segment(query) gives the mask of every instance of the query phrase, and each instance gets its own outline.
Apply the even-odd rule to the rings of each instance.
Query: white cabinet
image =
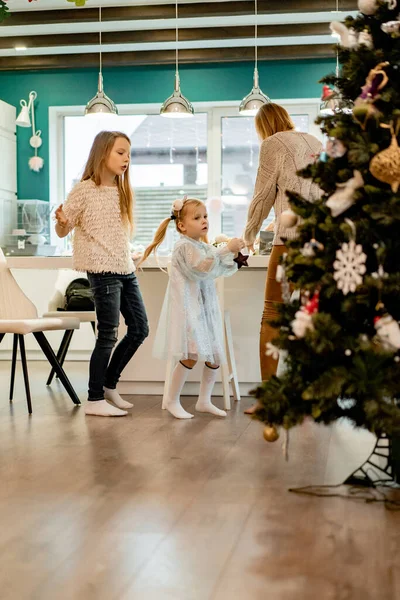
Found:
[[[16,127],[15,123],[16,115],[16,108],[0,100],[0,246],[5,243],[5,235],[10,234],[12,230],[16,225],[17,219],[17,205],[16,201],[17,193],[17,168],[16,145]]]

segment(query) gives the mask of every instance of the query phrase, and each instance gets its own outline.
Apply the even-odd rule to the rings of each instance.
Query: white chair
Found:
[[[72,311],[56,310],[63,308],[65,300],[64,292],[69,282],[78,277],[84,277],[86,274],[77,275],[75,272],[60,270],[58,276],[55,287],[56,289],[53,298],[49,301],[48,312],[43,314],[43,318],[56,318],[65,317],[78,319],[80,323],[90,323],[92,327],[94,334],[96,334],[96,315],[95,311]],[[57,358],[61,366],[63,366],[72,338],[74,330],[66,330],[57,353]],[[54,367],[52,368],[47,380],[46,385],[51,385],[55,373]]]
[[[221,313],[223,316],[223,330],[227,362],[226,364],[221,365],[221,379],[223,391],[224,405],[225,410],[231,410],[230,383],[232,386],[232,391],[235,401],[240,401],[240,393],[234,351],[232,331],[229,311],[224,309],[224,278],[221,277],[216,280],[216,284]],[[163,392],[162,409],[166,409],[167,397],[172,373],[176,363],[171,356],[167,361],[164,389]],[[168,263],[168,274],[170,270],[170,263]]]
[[[32,332],[34,336],[46,357],[54,369],[75,405],[79,405],[80,401],[45,336],[44,331],[64,330],[69,331],[79,328],[80,324],[78,319],[61,317],[53,318],[39,318],[36,308],[32,302],[25,296],[7,266],[6,260],[0,248],[0,344],[6,333],[14,333],[10,390],[10,401],[13,397],[17,352],[19,344],[28,409],[28,413],[32,414],[32,406],[26,357],[24,336]]]

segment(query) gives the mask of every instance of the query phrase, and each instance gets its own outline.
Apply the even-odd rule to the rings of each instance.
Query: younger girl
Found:
[[[133,196],[129,181],[130,140],[124,133],[103,131],[96,136],[81,180],[71,191],[64,205],[56,210],[56,233],[62,238],[74,229],[73,250],[74,268],[79,271],[86,271],[93,294],[96,311],[98,336],[90,361],[88,400],[85,410],[85,414],[103,416],[122,416],[127,414],[126,408],[132,408],[132,404],[123,400],[116,390],[121,373],[148,334],[147,318],[135,273],[135,266],[130,254],[129,243],[133,228]],[[120,311],[124,317],[128,332],[117,346],[110,361],[112,350],[117,341]]]
[[[237,266],[234,260],[235,256],[244,246],[242,239],[231,239],[225,247],[217,249],[207,243],[208,221],[206,206],[199,200],[185,198],[174,202],[171,215],[161,223],[150,246],[146,249],[142,261],[146,259],[164,240],[169,223],[174,220],[176,228],[181,235],[173,250],[168,288],[157,331],[155,345],[155,356],[161,358],[174,357],[178,362],[172,375],[166,408],[177,419],[186,419],[194,417],[182,407],[180,401],[180,394],[190,371],[198,360],[205,362],[200,388],[200,393],[196,406],[197,411],[224,417],[227,413],[212,404],[211,397],[219,366],[225,359],[222,321],[220,313],[214,279],[220,276],[230,276],[236,272]]]

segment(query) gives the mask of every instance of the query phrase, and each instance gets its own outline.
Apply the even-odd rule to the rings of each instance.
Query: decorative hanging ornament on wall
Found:
[[[28,104],[24,99],[20,101],[21,110],[16,121],[16,125],[22,127],[32,127],[32,135],[29,141],[30,145],[35,151],[34,156],[29,159],[28,163],[31,170],[38,172],[43,168],[44,160],[38,154],[38,149],[42,146],[41,130],[36,130],[35,123],[35,116],[34,103],[37,98],[37,93],[34,91],[30,91]]]

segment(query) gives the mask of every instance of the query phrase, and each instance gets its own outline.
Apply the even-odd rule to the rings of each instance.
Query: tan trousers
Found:
[[[276,279],[277,268],[281,257],[287,250],[286,245],[275,245],[272,250],[269,262],[265,289],[264,308],[262,316],[260,336],[260,364],[262,381],[266,381],[276,374],[278,361],[265,354],[267,342],[272,342],[277,335],[278,331],[266,322],[277,317],[277,311],[274,305],[276,303],[282,303],[281,285]]]

